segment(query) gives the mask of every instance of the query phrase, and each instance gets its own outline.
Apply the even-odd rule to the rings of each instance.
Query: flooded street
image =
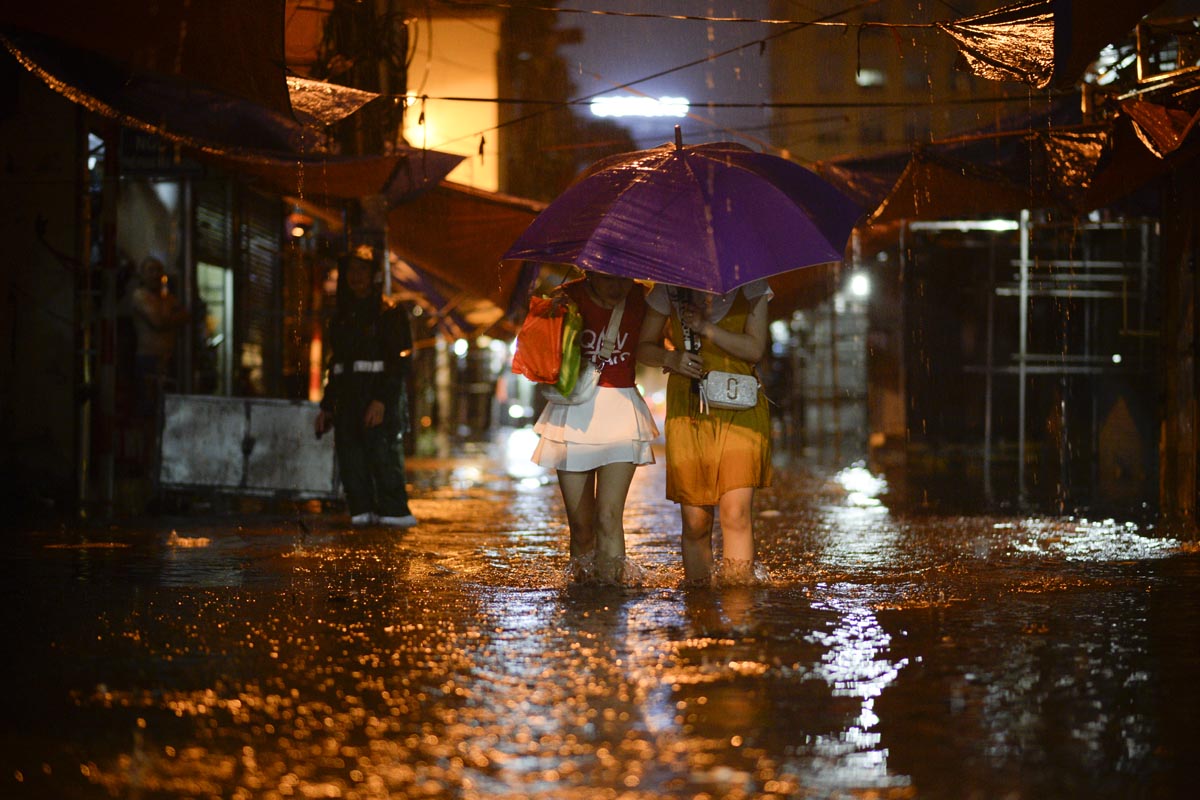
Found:
[[[789,467],[755,501],[760,555],[773,577],[766,587],[681,589],[677,507],[664,501],[662,464],[638,471],[626,513],[628,552],[648,570],[647,586],[627,590],[566,584],[566,524],[554,479],[528,463],[532,433],[520,430],[508,447],[410,464],[414,512],[423,523],[412,531],[349,530],[337,514],[241,514],[174,517],[127,525],[18,530],[4,535],[3,621],[11,675],[4,703],[0,796],[59,798],[659,798],[843,797],[910,798],[1178,797],[1190,794],[1200,750],[1200,549],[1123,520],[907,514],[891,507],[886,487],[863,468],[828,473]]]

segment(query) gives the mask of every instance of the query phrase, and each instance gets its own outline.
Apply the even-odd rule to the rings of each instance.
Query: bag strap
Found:
[[[687,352],[696,353],[700,352],[700,343],[699,338],[693,330],[683,322],[682,311],[682,306],[690,300],[691,290],[680,287],[672,286],[668,288],[668,295],[672,308],[679,318],[683,337],[683,347]]]
[[[595,354],[596,362],[601,364],[611,356],[616,344],[626,299],[622,298],[612,310],[609,321],[599,346]]]

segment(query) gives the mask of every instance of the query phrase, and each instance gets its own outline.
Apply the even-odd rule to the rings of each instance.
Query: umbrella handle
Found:
[[[681,150],[683,146],[681,127],[680,125],[675,125],[674,130],[675,144],[676,150]]]

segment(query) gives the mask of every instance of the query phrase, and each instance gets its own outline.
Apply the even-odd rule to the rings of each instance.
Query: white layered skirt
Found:
[[[639,465],[655,463],[651,445],[660,434],[644,400],[635,387],[621,388],[600,386],[591,400],[575,405],[548,403],[533,429],[541,438],[531,460],[541,466],[568,471],[588,471],[607,464],[623,462]]]

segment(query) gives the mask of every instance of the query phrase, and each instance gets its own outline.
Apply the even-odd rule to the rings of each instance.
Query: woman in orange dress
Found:
[[[755,281],[725,295],[715,295],[657,285],[647,298],[647,313],[639,339],[638,360],[668,371],[666,434],[667,498],[680,503],[682,526],[682,558],[687,583],[709,583],[715,574],[712,535],[714,516],[719,514],[724,556],[716,577],[724,583],[751,583],[766,579],[766,570],[755,562],[752,511],[754,488],[770,486],[772,470],[769,414],[766,397],[760,393],[755,407],[739,410],[710,407],[702,411],[696,381],[712,370],[752,375],[768,344],[768,302],[772,292],[765,281]],[[669,318],[671,348],[664,346],[663,333]]]

